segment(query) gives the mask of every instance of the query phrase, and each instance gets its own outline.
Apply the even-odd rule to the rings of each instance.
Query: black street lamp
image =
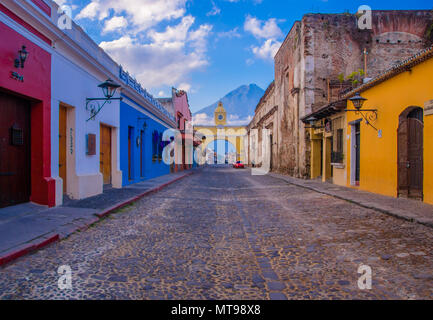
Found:
[[[378,117],[378,110],[376,109],[362,109],[362,108],[364,104],[368,99],[365,98],[360,95],[360,93],[355,93],[357,94],[348,100],[352,102],[352,103],[355,109],[354,110],[348,109],[344,110],[347,112],[354,112],[357,114],[361,114],[361,115],[364,119],[367,125],[371,126],[371,127],[377,131],[379,130],[371,124],[371,123],[376,121]]]
[[[107,79],[106,81],[99,85],[97,86],[103,89],[102,90],[104,95],[107,99],[111,99],[115,94],[116,90],[121,87],[121,86],[116,83],[111,79]]]
[[[352,103],[354,105],[355,109],[359,111],[362,107],[367,99],[363,97],[358,93],[355,96],[349,99]]]
[[[99,113],[106,103],[110,103],[114,100],[122,100],[122,97],[118,98],[112,98],[115,94],[117,89],[121,87],[120,85],[116,83],[111,79],[107,79],[106,81],[97,86],[102,89],[103,94],[105,98],[86,98],[86,110],[90,110],[91,117],[86,121],[94,120],[97,114]],[[101,106],[100,102],[103,102]]]
[[[315,117],[313,116],[309,118],[305,121],[308,121],[310,125],[310,127],[307,127],[306,125],[305,129],[321,129],[325,127],[323,126],[315,126],[315,123],[318,119]]]
[[[19,60],[18,58],[14,61],[16,69],[17,68],[24,68],[24,64],[27,58],[29,53],[26,50],[26,46],[23,45],[21,49],[21,50],[18,51],[19,55]]]

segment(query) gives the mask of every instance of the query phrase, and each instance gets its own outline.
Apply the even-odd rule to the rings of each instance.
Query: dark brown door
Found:
[[[144,156],[143,154],[144,150],[143,146],[144,142],[144,132],[142,129],[140,132],[140,177],[144,178],[144,165],[143,160],[144,162]]]
[[[67,171],[66,158],[67,150],[66,152],[67,138],[67,108],[63,106],[60,106],[59,111],[59,175],[61,179],[62,177],[63,183],[63,193],[66,193],[67,181]]]
[[[132,127],[128,127],[128,179],[131,180],[132,180],[132,147],[133,131]]]
[[[30,198],[30,103],[19,98],[0,92],[0,207],[5,207],[21,203],[28,202]]]
[[[400,123],[398,130],[398,195],[401,196],[423,200],[423,123],[419,119],[409,118]]]
[[[273,142],[273,136],[271,133],[270,138],[270,170],[274,169],[273,168],[273,151],[274,147]]]
[[[360,123],[357,123],[355,126],[355,136],[356,146],[355,144],[356,151],[355,155],[356,157],[355,162],[356,160],[355,169],[355,181],[356,185],[359,185],[360,181],[360,164],[361,158],[360,160],[361,154],[360,156],[361,146],[361,140]]]
[[[111,184],[111,128],[102,124],[100,127],[100,170],[103,175],[103,184]]]

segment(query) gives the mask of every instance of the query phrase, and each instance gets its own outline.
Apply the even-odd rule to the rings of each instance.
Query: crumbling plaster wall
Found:
[[[327,79],[336,80],[341,73],[347,76],[354,71],[364,68],[364,48],[367,52],[367,69],[368,77],[374,77],[393,65],[402,61],[429,45],[433,20],[431,11],[373,11],[373,30],[359,30],[357,23],[357,16],[349,14],[309,14],[304,16],[302,20],[295,23],[275,57],[275,102],[279,107],[278,111],[277,170],[299,178],[309,178],[310,162],[309,137],[300,119],[328,102]]]

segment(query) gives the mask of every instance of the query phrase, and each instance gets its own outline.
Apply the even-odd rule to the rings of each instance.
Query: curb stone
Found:
[[[0,268],[11,262],[19,258],[34,252],[50,245],[58,241],[66,238],[70,235],[78,231],[85,231],[92,225],[96,223],[113,212],[141,199],[146,196],[157,192],[170,185],[182,179],[192,175],[195,172],[190,172],[168,182],[148,190],[139,195],[124,201],[116,205],[102,211],[102,212],[95,214],[95,218],[81,226],[75,227],[68,230],[68,234],[63,234],[60,237],[59,233],[52,234],[43,237],[36,242],[32,242],[19,246],[10,251],[5,253],[0,256]]]

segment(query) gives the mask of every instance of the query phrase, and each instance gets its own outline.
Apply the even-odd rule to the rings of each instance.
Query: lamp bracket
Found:
[[[366,122],[366,124],[370,126],[377,131],[379,130],[372,124],[372,123],[376,122],[378,118],[378,110],[376,109],[358,109],[360,110],[354,109],[345,109],[345,112],[355,112],[355,114],[359,114],[363,117]]]
[[[95,120],[96,115],[100,112],[105,105],[106,103],[111,104],[111,101],[115,101],[116,100],[121,101],[124,99],[121,97],[119,98],[108,98],[110,99],[102,98],[87,98],[86,101],[86,110],[90,111],[91,117],[86,121]]]

